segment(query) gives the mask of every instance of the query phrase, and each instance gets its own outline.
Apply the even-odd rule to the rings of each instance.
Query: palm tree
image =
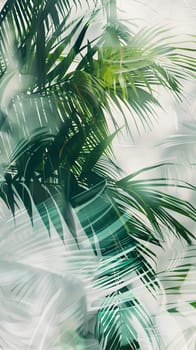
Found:
[[[129,119],[124,112],[126,108],[133,119],[137,129],[152,127],[152,118],[159,103],[156,97],[156,86],[163,86],[179,99],[181,92],[181,79],[191,76],[194,69],[194,59],[186,53],[186,47],[175,44],[174,39],[164,28],[145,29],[133,34],[117,19],[116,1],[103,1],[101,6],[96,2],[90,15],[79,17],[71,13],[81,5],[80,1],[51,0],[33,1],[7,0],[1,11],[0,21],[1,27],[0,71],[1,77],[1,148],[4,158],[2,163],[0,196],[17,219],[17,206],[23,204],[34,227],[41,219],[51,238],[46,241],[41,236],[25,237],[25,246],[28,252],[34,253],[39,251],[56,259],[64,262],[62,266],[68,266],[67,271],[84,281],[85,288],[98,294],[96,298],[90,298],[90,315],[85,308],[85,293],[81,292],[80,297],[75,299],[75,305],[71,312],[77,320],[75,330],[76,342],[96,337],[101,349],[143,349],[149,347],[156,350],[162,346],[151,316],[134,291],[139,284],[155,297],[159,287],[159,281],[156,276],[154,247],[161,247],[168,232],[191,244],[194,236],[181,222],[175,214],[195,220],[195,208],[189,203],[168,193],[166,189],[176,186],[175,181],[164,178],[141,179],[140,176],[164,165],[160,164],[139,171],[124,177],[114,160],[112,152],[112,140],[120,130],[120,126],[114,115],[114,106],[122,116],[127,131],[131,134]],[[45,305],[39,320],[47,319],[47,304],[64,291],[62,281],[56,291],[47,274],[46,284],[51,292],[47,295],[42,289],[42,272],[34,278],[33,288],[37,288],[41,294],[38,305]],[[26,277],[24,283],[17,279],[8,283],[15,288],[7,288],[5,279],[5,288],[14,297],[28,299],[33,294],[32,281]],[[55,343],[47,343],[37,328],[36,337],[27,345],[31,348],[59,349]],[[103,23],[97,36],[91,38],[90,31],[101,12]],[[24,251],[18,242],[13,259],[22,261]],[[66,249],[61,249],[53,238],[54,227]],[[7,343],[2,339],[1,347],[11,349],[15,346],[8,337]],[[63,322],[68,316],[59,311],[60,319],[57,324],[62,330]],[[41,328],[54,335],[56,331],[40,321]],[[193,191],[194,187],[187,183],[178,182],[177,186]],[[55,307],[50,309],[53,316],[60,306],[55,300]],[[4,240],[3,247],[6,252],[2,258],[5,263],[8,252]],[[79,265],[89,263],[89,255],[93,263],[86,269]],[[54,269],[52,278],[62,272]],[[65,253],[72,254],[72,265]],[[26,349],[26,338],[19,346]],[[113,132],[108,128],[109,121],[113,123]],[[21,237],[17,229],[16,236]],[[49,242],[55,244],[52,249]],[[71,235],[66,233],[68,227]],[[74,294],[74,284],[71,289]]]

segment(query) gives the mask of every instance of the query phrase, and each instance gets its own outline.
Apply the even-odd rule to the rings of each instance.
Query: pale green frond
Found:
[[[196,125],[195,121],[190,121],[192,122],[187,122],[182,124],[179,131],[165,139],[161,142],[162,147],[164,147],[163,151],[163,155],[168,158],[170,157],[177,158],[177,161],[183,161],[183,164],[189,165],[193,165],[195,161],[196,149]]]

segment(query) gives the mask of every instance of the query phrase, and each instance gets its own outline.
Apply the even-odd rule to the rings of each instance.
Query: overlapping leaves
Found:
[[[96,11],[88,18],[71,19],[71,2],[61,0],[35,1],[8,0],[2,10],[0,19],[1,29],[1,48],[0,71],[3,83],[0,87],[3,95],[6,85],[16,73],[21,77],[29,76],[29,84],[20,86],[12,95],[2,111],[3,121],[12,117],[17,125],[11,125],[10,136],[17,145],[11,155],[1,182],[0,195],[14,215],[17,207],[23,203],[33,224],[33,205],[35,205],[50,235],[53,227],[66,245],[66,238],[72,239],[73,250],[69,261],[69,272],[78,270],[88,281],[88,277],[93,270],[88,287],[99,293],[99,303],[94,296],[96,312],[96,335],[103,349],[126,349],[150,346],[157,350],[159,341],[150,316],[130,290],[130,283],[142,281],[144,286],[154,295],[158,287],[158,283],[155,272],[153,245],[161,246],[164,241],[165,234],[173,234],[191,243],[194,237],[175,215],[182,215],[195,222],[195,208],[189,203],[166,193],[168,186],[176,186],[192,190],[196,188],[186,183],[176,183],[163,177],[147,180],[135,178],[149,168],[120,179],[118,169],[111,159],[111,143],[119,129],[111,109],[111,101],[124,116],[124,103],[134,118],[137,113],[144,127],[151,124],[151,117],[159,103],[156,98],[156,86],[162,86],[179,97],[181,90],[181,79],[193,74],[195,63],[190,53],[188,57],[186,48],[174,43],[166,31],[161,28],[140,31],[136,34],[130,33],[124,25],[115,24],[116,16],[115,1],[102,2],[106,5],[107,19],[99,37],[88,40],[91,23],[96,20]],[[71,205],[74,206],[85,233],[82,237],[82,244],[89,247],[84,253],[85,258],[80,269],[81,257],[81,232],[77,226]],[[113,134],[109,133],[107,120],[109,113],[116,130]],[[67,224],[71,233],[68,238],[65,234]],[[137,341],[139,336],[143,337],[144,343]],[[32,248],[30,243],[26,248],[26,253]],[[81,5],[81,1],[72,1],[76,5]],[[129,121],[125,118],[125,124],[129,129]],[[13,73],[13,56],[16,61]],[[90,260],[93,255],[94,260],[91,267]],[[33,240],[33,247],[39,248]]]

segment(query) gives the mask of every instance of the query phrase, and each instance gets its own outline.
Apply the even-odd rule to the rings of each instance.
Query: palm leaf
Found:
[[[172,135],[165,139],[159,144],[163,146],[164,146],[163,155],[168,158],[169,157],[177,157],[178,162],[183,159],[183,163],[190,164],[194,165],[195,159],[196,143],[195,139],[196,131],[196,124],[193,120],[192,122],[187,122],[182,124],[179,131],[173,135]]]
[[[113,349],[139,349],[150,346],[153,349],[159,349],[159,338],[155,331],[153,331],[153,326],[152,321],[140,304],[133,298],[129,301],[124,301],[121,293],[119,292],[108,297],[98,314],[97,319],[97,335],[102,349],[106,350]]]
[[[194,237],[187,228],[186,228],[171,214],[175,212],[188,217],[192,220],[195,221],[196,214],[195,209],[190,203],[175,197],[162,191],[157,190],[157,188],[175,186],[175,182],[171,183],[165,178],[146,180],[133,180],[135,176],[142,173],[142,170],[124,178],[117,182],[117,188],[124,191],[120,193],[114,192],[114,198],[121,201],[122,205],[126,203],[139,212],[147,217],[155,232],[162,237],[161,228],[162,224],[175,234],[175,235],[183,237],[189,244]],[[188,190],[194,190],[194,187],[186,183],[178,184],[177,182],[176,186],[182,187]],[[149,169],[148,168],[143,170],[145,171]],[[155,167],[150,167],[150,169]]]
[[[162,266],[158,276],[163,287],[161,292],[163,301],[161,305],[162,310],[166,310],[169,314],[180,326],[171,339],[171,341],[166,344],[168,350],[180,346],[184,349],[193,349],[195,342],[195,301],[195,246],[189,247],[185,246],[181,247],[174,242],[176,246],[176,254],[175,254],[169,258],[169,266],[166,268]],[[168,252],[170,252],[169,248]]]
[[[17,226],[14,228],[12,220],[3,225],[4,228],[1,232],[1,265],[0,272],[2,285],[0,299],[4,295],[4,305],[2,309],[2,320],[0,334],[0,343],[2,347],[9,346],[10,350],[16,346],[24,349],[30,346],[39,349],[46,349],[60,346],[60,341],[59,330],[65,341],[69,336],[69,332],[78,339],[75,327],[83,330],[85,322],[85,313],[83,288],[78,279],[77,275],[78,263],[75,261],[75,276],[73,281],[74,274],[70,256],[72,251],[75,251],[75,259],[76,260],[78,249],[72,240],[70,233],[64,225],[64,231],[67,243],[65,247],[52,228],[52,238],[44,234],[44,228],[38,214],[34,210],[35,224],[33,228],[25,212],[17,211]],[[65,288],[65,284],[67,289],[67,295],[69,302],[64,298]],[[84,251],[84,261],[86,256],[88,261],[90,252],[87,255]],[[72,288],[77,293],[73,295]],[[17,319],[20,319],[18,326],[17,325]],[[72,326],[68,323],[72,320]],[[72,299],[72,306],[69,304]],[[8,257],[8,252],[12,254]],[[5,240],[5,232],[7,233]],[[72,266],[72,270],[68,266]]]

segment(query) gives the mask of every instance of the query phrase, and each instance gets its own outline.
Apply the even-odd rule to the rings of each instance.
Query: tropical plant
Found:
[[[25,272],[7,280],[7,272],[2,274],[3,291],[12,298],[15,320],[19,311],[21,319],[25,318],[24,303],[31,304],[36,288],[39,295],[37,302],[38,314],[33,314],[41,329],[30,323],[28,330],[20,342],[20,349],[59,349],[59,333],[70,333],[86,348],[90,338],[96,338],[101,349],[159,349],[161,342],[151,314],[137,295],[137,287],[155,296],[159,289],[159,280],[156,275],[156,260],[155,247],[161,247],[169,234],[183,239],[191,245],[194,235],[182,224],[181,215],[195,221],[195,208],[189,203],[168,193],[168,189],[174,186],[191,191],[195,190],[194,186],[184,182],[176,182],[163,177],[145,179],[140,177],[167,164],[160,164],[144,169],[125,177],[115,162],[112,152],[112,140],[122,129],[115,115],[114,106],[122,117],[127,131],[132,134],[128,114],[133,118],[137,130],[152,126],[152,119],[159,104],[156,94],[156,86],[162,86],[180,99],[182,80],[193,74],[194,60],[185,46],[175,43],[175,38],[163,28],[143,29],[134,34],[117,19],[116,1],[102,1],[103,9],[97,2],[93,5],[86,1],[89,6],[88,14],[82,17],[76,16],[75,9],[83,4],[79,1],[52,0],[34,1],[7,0],[1,11],[0,22],[1,28],[0,67],[1,115],[0,113],[2,163],[0,196],[18,222],[14,238],[12,231],[5,240],[2,234],[2,258],[3,266],[9,265],[8,276],[15,263],[26,266]],[[23,203],[33,226],[42,231],[46,228],[51,238],[43,237],[41,232],[38,236],[24,234],[22,226],[30,227],[26,216],[23,225],[19,218],[19,208]],[[70,293],[76,296],[70,309],[66,303],[60,304],[64,291],[64,284],[68,275],[74,276],[78,284],[71,283]],[[9,321],[9,331],[6,335],[5,324],[0,338],[2,348],[16,349],[17,331],[14,336]],[[102,21],[99,34],[92,38],[91,30],[101,13]],[[39,273],[34,257],[41,252],[45,260]],[[15,245],[11,265],[8,264],[9,245]],[[22,316],[15,302],[24,300]],[[74,316],[73,326],[69,328],[67,318]],[[67,350],[68,342],[62,337],[62,344]],[[45,270],[51,269],[50,258],[54,263],[53,269],[45,274]],[[28,343],[31,326],[35,330]],[[59,234],[60,240],[55,235],[54,230]]]

